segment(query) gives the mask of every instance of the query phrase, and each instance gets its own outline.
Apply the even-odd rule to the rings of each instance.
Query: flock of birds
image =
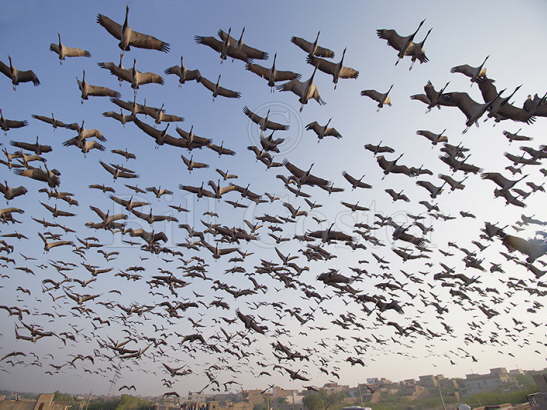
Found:
[[[453,365],[457,359],[478,361],[464,346],[475,344],[498,346],[531,344],[532,329],[545,326],[543,322],[513,317],[514,329],[498,323],[498,316],[512,315],[514,294],[526,294],[530,316],[543,310],[546,240],[545,221],[525,215],[507,227],[486,220],[468,245],[449,242],[433,249],[428,238],[434,228],[425,222],[435,217],[441,227],[457,217],[442,213],[435,201],[441,196],[466,188],[466,179],[481,178],[494,186],[493,196],[503,198],[510,207],[525,207],[528,196],[544,195],[546,145],[530,145],[531,137],[505,131],[504,138],[524,144],[517,153],[506,153],[507,173],[485,172],[469,161],[470,150],[462,144],[449,144],[447,134],[418,129],[418,134],[440,149],[440,159],[447,170],[434,181],[430,169],[402,164],[395,148],[377,142],[364,145],[385,176],[401,173],[424,190],[422,198],[410,198],[402,191],[387,187],[384,191],[394,201],[420,203],[424,214],[407,214],[409,222],[401,225],[391,217],[377,212],[372,223],[355,223],[351,231],[337,230],[334,224],[313,214],[322,204],[314,199],[314,189],[328,192],[330,202],[347,189],[371,192],[373,182],[343,171],[344,186],[336,186],[328,179],[316,174],[304,155],[301,164],[275,158],[285,139],[273,136],[290,128],[244,106],[243,114],[260,128],[260,143],[247,149],[282,183],[283,192],[256,192],[218,163],[217,178],[197,185],[178,185],[179,190],[220,202],[218,209],[256,207],[254,220],[245,219],[240,226],[227,226],[218,212],[205,211],[198,226],[179,224],[187,240],[167,248],[168,234],[156,228],[158,222],[178,224],[178,217],[190,211],[180,205],[168,205],[174,211],[168,215],[153,213],[153,200],[172,195],[176,187],[141,187],[123,182],[140,178],[129,166],[137,157],[126,149],[110,149],[121,161],[98,160],[97,172],[105,181],[88,188],[111,199],[122,212],[116,214],[92,204],[85,208],[71,192],[63,191],[63,174],[48,161],[47,154],[59,148],[35,140],[4,143],[0,191],[10,206],[0,209],[0,254],[2,291],[16,291],[19,305],[0,305],[0,314],[12,316],[19,350],[0,352],[0,372],[15,366],[35,366],[51,377],[74,368],[110,378],[121,390],[136,390],[135,385],[121,385],[125,370],[138,370],[146,360],[167,390],[166,396],[177,396],[175,382],[198,375],[206,380],[202,391],[226,391],[239,384],[240,372],[250,372],[260,380],[279,372],[294,380],[308,382],[316,368],[332,381],[340,378],[341,362],[363,367],[382,349],[424,344],[433,355],[436,342],[463,337],[464,344],[445,356]],[[129,27],[127,7],[123,24],[99,14],[96,22],[117,40],[122,53],[119,63],[101,62],[97,64],[134,90],[133,97],[125,101],[117,90],[88,83],[84,69],[77,83],[83,99],[109,97],[113,109],[102,114],[124,125],[133,124],[151,145],[171,150],[180,149],[182,164],[191,172],[211,166],[194,158],[194,150],[209,149],[221,156],[233,156],[237,152],[213,140],[172,125],[184,119],[159,107],[136,103],[137,90],[149,83],[165,84],[162,74],[138,71],[136,58],[128,68],[122,65],[124,53],[137,48],[169,52],[169,44]],[[245,43],[242,32],[239,39],[220,29],[217,36],[195,36],[196,42],[212,49],[222,60],[241,60],[250,72],[264,79],[272,90],[289,91],[297,95],[301,110],[311,100],[324,104],[315,80],[318,71],[332,77],[335,89],[340,80],[357,78],[360,71],[344,65],[345,48],[338,63],[332,50],[319,45],[319,32],[312,42],[296,36],[290,41],[305,52],[312,73],[305,81],[294,71],[277,70],[275,54],[271,65],[265,66],[254,61],[268,59],[268,54]],[[464,75],[479,88],[484,101],[476,102],[466,92],[447,92],[448,83],[438,90],[429,82],[422,93],[410,97],[432,108],[455,107],[466,116],[466,130],[483,119],[530,124],[547,114],[547,94],[530,96],[521,107],[509,102],[519,87],[506,96],[486,74],[486,58],[480,66],[460,65],[450,70]],[[100,130],[84,128],[85,122],[65,122],[53,116],[36,115],[33,119],[77,134],[62,144],[87,153],[106,150],[106,138]],[[421,22],[415,32],[405,37],[390,29],[377,30],[377,36],[398,52],[396,64],[405,59],[428,63],[424,47],[430,29],[420,43],[414,40],[425,21]],[[192,80],[203,85],[214,97],[238,98],[241,94],[220,82],[203,77],[199,70],[187,68],[181,56],[180,64],[166,68],[165,75],[178,77],[179,87]],[[32,191],[51,217],[24,221],[38,233],[21,233],[17,228],[25,214],[25,200]],[[28,82],[41,85],[35,70],[19,70],[10,56],[7,64],[0,61],[0,72],[16,87]],[[42,357],[33,352],[33,345],[47,339],[80,350],[68,358],[52,352]],[[65,46],[59,37],[49,48],[61,60],[92,57],[88,50]],[[447,317],[457,308],[476,313],[464,334],[459,336]],[[138,263],[114,269],[117,259],[138,248],[140,261],[152,260],[158,264],[157,272],[150,272]],[[306,124],[318,139],[343,137],[328,120]],[[117,301],[135,283],[148,287],[148,297],[125,306]],[[391,105],[390,88],[385,92],[364,89],[360,94],[375,101],[379,109]],[[356,266],[340,266],[336,254],[339,248],[349,249],[360,258]],[[42,240],[44,255],[22,253],[29,235],[36,235]],[[247,250],[264,236],[275,240],[273,259],[260,247],[256,254]],[[5,133],[28,126],[27,120],[10,120],[0,111],[0,126]],[[92,291],[101,283],[107,287],[113,277],[126,279],[127,290]],[[318,229],[290,236],[296,222],[311,218]],[[31,275],[42,291],[18,286],[18,275]],[[355,214],[370,211],[363,204],[340,201],[342,207]],[[348,305],[346,313],[336,314],[324,306],[333,299]],[[108,248],[109,237],[121,234],[126,248]],[[416,270],[393,271],[393,261],[417,264]],[[526,227],[537,227],[537,237],[528,240],[517,234]],[[529,277],[514,277],[510,271],[519,264],[529,272]],[[379,240],[378,229],[391,229],[391,244]],[[183,289],[197,283],[208,286],[207,294]],[[128,218],[137,218],[149,229],[127,227]],[[69,221],[76,215],[89,219],[84,226],[72,226]],[[507,248],[486,257],[486,249],[497,243]],[[500,287],[486,287],[482,281],[485,276],[496,278]],[[297,337],[313,335],[312,341],[299,346]],[[49,311],[37,311],[35,302],[49,303]],[[235,277],[249,285],[241,289],[230,282]],[[436,323],[421,321],[426,311],[435,317]],[[291,300],[275,296],[286,289],[293,295]],[[472,212],[461,210],[460,218],[476,218]],[[291,321],[298,323],[298,333],[286,328]],[[61,249],[70,251],[64,259],[54,257]],[[269,339],[270,351],[255,347]],[[544,343],[537,341],[537,355],[544,354]],[[63,323],[64,331],[49,329],[56,323]],[[496,330],[484,331],[486,323],[495,324]],[[334,328],[335,336],[321,336]],[[414,317],[404,312],[414,307]],[[198,367],[191,363],[205,358]]]

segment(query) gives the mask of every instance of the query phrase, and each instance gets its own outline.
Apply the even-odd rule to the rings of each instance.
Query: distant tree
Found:
[[[267,407],[266,403],[262,402],[263,403],[258,403],[254,405],[253,410],[268,410]]]
[[[55,391],[54,396],[54,401],[58,402],[69,403],[76,401],[74,397],[74,396],[71,395],[66,393],[62,393],[58,391]]]
[[[303,403],[306,409],[311,410],[320,410],[325,408],[325,403],[320,392],[316,393],[308,394],[303,398]]]
[[[528,374],[518,374],[514,376],[519,385],[526,387],[530,386],[531,387],[535,386],[535,382],[532,376]]]

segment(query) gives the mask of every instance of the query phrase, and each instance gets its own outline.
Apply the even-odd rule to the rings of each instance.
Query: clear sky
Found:
[[[0,141],[11,153],[10,140],[41,142],[55,147],[47,156],[49,167],[61,170],[62,190],[74,193],[81,206],[68,209],[78,216],[58,219],[77,230],[79,237],[98,236],[107,249],[120,251],[111,272],[80,293],[102,294],[100,300],[123,304],[158,304],[164,299],[150,296],[146,281],[161,268],[175,271],[180,261],[169,262],[123,245],[107,232],[86,230],[83,223],[96,219],[88,205],[119,212],[105,194],[86,188],[92,182],[114,185],[119,196],[130,196],[122,179],[114,183],[97,161],[122,163],[109,149],[127,149],[138,156],[126,165],[138,173],[138,187],[163,186],[175,193],[156,201],[150,193],[139,197],[152,203],[154,214],[175,214],[167,205],[182,204],[192,211],[176,217],[202,231],[201,213],[211,209],[221,214],[220,224],[244,227],[243,220],[266,214],[288,215],[280,202],[236,211],[221,201],[199,200],[177,189],[179,184],[196,185],[219,178],[214,168],[228,169],[239,176],[237,183],[259,193],[272,192],[296,205],[308,206],[288,193],[275,175],[288,172],[282,168],[266,170],[245,147],[257,143],[257,131],[241,110],[246,105],[263,116],[270,107],[273,120],[290,123],[290,130],[275,134],[286,139],[276,160],[288,159],[304,169],[314,162],[313,172],[345,188],[343,193],[330,195],[316,188],[307,189],[323,207],[297,223],[284,226],[283,236],[329,227],[311,220],[311,215],[336,222],[336,229],[351,233],[354,222],[374,223],[374,213],[383,213],[401,223],[409,222],[406,213],[421,214],[425,209],[417,202],[428,199],[426,192],[406,176],[390,175],[384,179],[371,153],[362,145],[382,141],[404,154],[401,163],[432,169],[434,176],[421,178],[439,185],[438,173],[451,173],[438,158],[441,152],[415,133],[419,129],[445,131],[450,143],[469,146],[472,164],[509,177],[503,152],[518,153],[519,142],[508,144],[501,131],[518,131],[535,139],[528,145],[546,144],[547,119],[540,117],[532,127],[506,121],[493,127],[490,120],[462,135],[466,119],[457,108],[445,107],[425,114],[426,106],[408,97],[421,92],[428,79],[438,89],[450,80],[447,91],[464,91],[482,103],[479,91],[462,75],[449,73],[451,67],[461,64],[479,65],[488,54],[487,74],[509,92],[523,84],[513,99],[519,107],[530,93],[544,95],[547,56],[539,46],[547,36],[545,21],[547,5],[544,1],[448,2],[427,1],[407,2],[356,1],[334,2],[280,0],[276,2],[112,1],[7,2],[0,17],[0,60],[6,62],[9,54],[18,68],[35,70],[42,85],[21,84],[14,93],[8,78],[0,77],[0,105],[6,118],[28,120],[30,125],[0,137]],[[282,322],[291,333],[282,337],[258,335],[247,351],[257,352],[247,364],[223,355],[240,373],[218,372],[219,381],[237,380],[243,388],[264,387],[272,383],[293,387],[303,386],[269,368],[272,377],[257,378],[256,360],[274,364],[270,343],[277,339],[301,352],[307,347],[319,349],[311,362],[283,364],[295,370],[302,369],[311,381],[303,384],[321,385],[334,378],[319,373],[318,357],[328,358],[330,369],[341,367],[339,382],[354,385],[367,377],[408,378],[430,373],[458,376],[495,367],[543,368],[544,364],[544,332],[529,321],[541,322],[546,312],[542,306],[529,313],[534,301],[545,303],[545,299],[520,290],[506,297],[508,277],[523,279],[528,287],[539,288],[533,274],[499,256],[499,240],[477,256],[503,265],[505,275],[465,270],[461,252],[445,261],[435,249],[447,250],[449,240],[471,249],[485,220],[511,226],[523,213],[545,219],[545,193],[531,194],[524,211],[493,197],[494,184],[471,175],[465,190],[441,195],[437,202],[442,213],[459,217],[446,223],[427,217],[426,222],[436,228],[429,238],[434,251],[431,270],[422,261],[401,263],[391,250],[391,230],[379,230],[376,237],[390,246],[351,251],[346,247],[328,246],[339,258],[329,262],[313,262],[300,279],[330,298],[320,305],[336,315],[326,316],[317,311],[312,326],[328,327],[327,331],[310,330],[288,315],[279,320],[270,306],[255,311],[247,302],[282,301],[290,308],[315,309],[317,303],[301,298],[303,293],[284,289],[269,277],[256,276],[270,291],[235,300],[224,292],[211,292],[210,283],[197,280],[180,292],[180,298],[194,298],[192,291],[204,294],[207,304],[220,294],[231,306],[230,311],[191,309],[169,329],[186,335],[195,332],[187,318],[198,319],[202,313],[206,338],[220,332],[213,318],[233,317],[236,308]],[[39,202],[48,198],[37,190],[45,185],[18,176],[3,166],[0,180],[27,187],[29,194],[11,201],[7,205],[25,209],[21,225],[0,225],[1,233],[23,232],[30,240],[14,241],[16,266],[31,266],[37,276],[12,269],[14,264],[0,270],[10,278],[0,278],[0,305],[28,306],[33,314],[24,321],[58,332],[77,326],[78,342],[64,345],[55,337],[36,342],[15,341],[14,328],[18,321],[0,309],[0,356],[12,351],[35,352],[41,359],[42,367],[0,365],[0,388],[31,391],[114,392],[123,384],[135,384],[138,394],[158,394],[168,390],[197,391],[208,383],[203,369],[220,358],[199,350],[193,355],[167,347],[138,362],[125,362],[113,386],[108,361],[99,358],[95,367],[79,362],[76,369],[68,367],[53,376],[43,374],[75,353],[91,354],[99,339],[125,337],[121,321],[94,331],[90,319],[120,315],[120,309],[112,311],[91,303],[95,312],[88,317],[73,318],[73,301],[60,300],[54,310],[50,296],[41,293],[43,278],[61,278],[53,268],[41,270],[34,266],[53,259],[81,262],[69,249],[56,249],[45,255],[36,233],[44,230],[30,218],[52,218]],[[432,283],[440,261],[469,276],[480,274],[481,286],[499,289],[501,304],[474,292],[470,296],[496,309],[501,315],[490,321],[477,309],[465,311],[437,281],[434,291],[450,310],[442,319],[455,329],[454,334],[429,340],[420,335],[383,346],[371,344],[364,355],[356,355],[351,337],[396,337],[393,330],[365,315],[356,303],[347,304],[314,278],[331,267],[349,275],[359,259],[369,259],[368,272],[381,272],[370,252],[390,259],[390,271],[397,280],[405,280],[400,268],[424,279],[424,285],[409,283],[408,290],[413,294]],[[82,105],[76,81],[85,69],[87,82],[119,90],[126,101],[133,98],[133,90],[97,66],[97,62],[119,61],[117,41],[95,22],[98,12],[121,23],[126,3],[130,6],[129,26],[170,43],[170,53],[132,48],[123,61],[128,67],[136,57],[138,70],[161,73],[184,57],[185,64],[213,81],[222,73],[221,85],[241,92],[241,99],[211,99],[211,92],[193,81],[179,88],[175,77],[164,75],[165,85],[142,85],[136,99],[186,118],[179,126],[237,151],[235,157],[220,157],[208,149],[193,151],[194,159],[210,164],[209,168],[188,173],[179,156],[189,152],[165,146],[156,149],[154,142],[131,123],[124,127],[100,113],[118,109],[105,98],[91,98]],[[313,72],[304,52],[289,41],[294,34],[312,41],[320,29],[320,44],[336,51],[336,62],[347,47],[344,64],[359,70],[359,78],[342,80],[335,91],[329,76],[318,72],[315,79],[326,105],[309,102],[300,114],[296,95],[270,91],[265,81],[245,70],[242,61],[221,63],[215,51],[194,42],[194,35],[214,36],[218,30],[231,28],[234,37],[245,27],[245,42],[270,53],[270,60],[258,63],[269,66],[275,52],[279,68],[300,72],[305,80]],[[422,19],[427,20],[416,38],[421,40],[429,28],[433,30],[424,47],[430,62],[409,68],[408,58],[395,67],[396,51],[375,35],[378,28],[393,28],[403,35],[412,33]],[[76,148],[61,146],[73,131],[52,128],[31,118],[32,114],[51,115],[66,122],[85,122],[86,128],[99,128],[107,138],[106,151],[81,154]],[[445,334],[435,310],[399,291],[395,296],[404,304],[404,316],[388,310],[383,316],[408,326],[414,319],[432,331]],[[240,246],[255,254],[242,264],[250,273],[261,259],[279,261],[264,227],[259,242]],[[245,289],[253,285],[240,274],[223,274],[232,264],[207,257],[209,276]],[[59,32],[65,44],[90,50],[90,59],[68,59],[61,66],[49,47]],[[161,386],[162,362],[174,365],[179,361],[193,368],[195,376],[177,378],[172,390]],[[329,118],[344,138],[318,141],[304,126],[314,120],[323,125]],[[364,88],[385,92],[392,83],[392,105],[377,112],[376,103],[359,95]],[[353,312],[366,329],[345,331],[331,323],[338,314]],[[148,314],[143,324],[132,326],[137,337],[156,335],[151,323],[167,325],[165,319]],[[152,229],[168,233],[170,247],[186,238],[186,233],[173,224],[156,223]],[[134,265],[146,267],[141,281],[129,282],[112,274]],[[341,172],[365,178],[375,189],[351,191]],[[383,280],[370,277],[355,286],[367,293],[382,294],[374,285]],[[390,187],[411,197],[411,203],[392,202],[383,189]],[[352,215],[339,201],[358,202],[372,211]],[[279,246],[284,253],[295,255],[303,244],[293,241]],[[86,262],[106,267],[106,261],[89,249]],[[537,167],[528,167],[529,179],[539,185],[544,181]],[[367,367],[351,367],[345,360],[350,355],[362,358]],[[486,344],[464,342],[466,333],[486,339]],[[336,335],[342,335],[347,353],[336,351]],[[529,238],[541,227],[531,226],[517,235]],[[89,279],[86,269],[79,266],[71,276]],[[478,219],[461,219],[458,214],[462,209],[474,213]],[[476,364],[457,351],[461,347],[479,359]],[[38,314],[55,311],[69,315],[52,319]],[[523,321],[525,329],[517,333],[512,318]],[[244,329],[240,322],[225,328],[232,333]],[[127,226],[153,227],[132,218]],[[83,369],[105,369],[105,373],[88,375]],[[26,263],[18,252],[40,259]],[[30,296],[15,290],[19,286],[32,290]],[[177,348],[177,336],[169,336],[169,343]],[[187,258],[198,253],[181,249]],[[121,297],[106,292],[119,288]],[[297,263],[303,266],[308,262],[301,255]],[[328,350],[316,345],[325,339]],[[474,331],[468,323],[480,323]]]

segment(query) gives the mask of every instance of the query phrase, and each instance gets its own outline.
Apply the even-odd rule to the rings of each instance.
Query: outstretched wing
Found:
[[[147,49],[153,49],[158,50],[164,52],[169,52],[170,47],[169,43],[164,42],[150,35],[145,34],[134,31],[131,34],[130,42],[129,44],[135,47]]]
[[[378,29],[377,32],[377,36],[382,39],[387,40],[388,44],[395,49],[399,51],[403,48],[406,38],[399,35],[395,30],[389,29]]]
[[[98,14],[97,19],[97,23],[104,27],[111,35],[119,40],[121,40],[121,38],[122,26],[106,16],[101,14]]]

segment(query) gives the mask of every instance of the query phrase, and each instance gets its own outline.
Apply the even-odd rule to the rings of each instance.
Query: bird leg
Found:
[[[409,66],[409,71],[411,71],[415,63],[415,59],[413,62],[412,60],[410,67]]]

